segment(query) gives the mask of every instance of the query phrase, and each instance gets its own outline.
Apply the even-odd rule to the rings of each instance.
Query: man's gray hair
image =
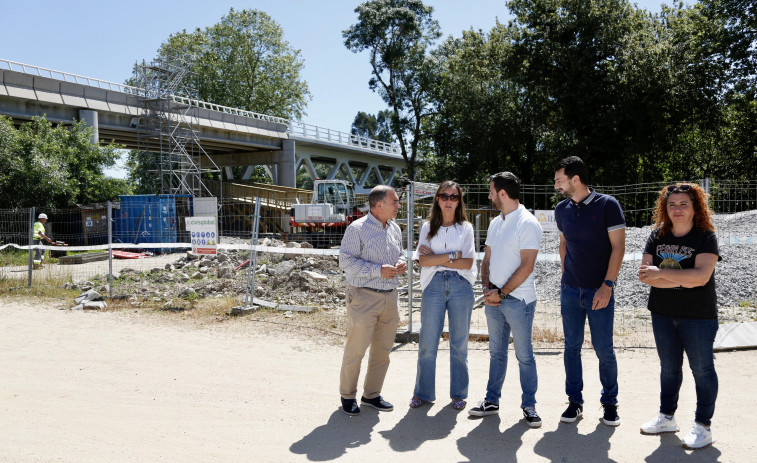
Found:
[[[368,199],[369,205],[371,209],[375,208],[378,202],[384,201],[388,192],[395,190],[391,187],[386,185],[379,185],[374,187],[368,195]]]

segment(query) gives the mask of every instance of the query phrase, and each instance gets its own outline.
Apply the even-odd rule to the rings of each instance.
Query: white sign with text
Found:
[[[217,252],[217,240],[218,236],[217,225],[217,221],[216,217],[208,216],[203,216],[199,217],[186,217],[186,228],[190,234],[192,247],[192,251],[197,254],[204,254],[215,255]]]
[[[558,231],[555,220],[554,210],[534,210],[534,215],[540,224],[544,232],[556,232]]]

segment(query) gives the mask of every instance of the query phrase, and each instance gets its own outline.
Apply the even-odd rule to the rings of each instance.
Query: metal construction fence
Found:
[[[253,198],[244,198],[242,193],[229,191],[218,205],[219,252],[231,257],[233,271],[222,279],[212,272],[212,265],[196,263],[187,277],[187,250],[192,248],[184,219],[194,215],[193,197],[183,195],[146,195],[122,198],[119,202],[89,205],[60,210],[0,209],[0,279],[19,280],[18,286],[87,281],[95,288],[107,294],[129,294],[137,297],[149,295],[150,281],[138,282],[124,277],[130,273],[161,273],[159,281],[200,288],[200,296],[217,297],[216,287],[237,288],[240,301],[248,285],[248,267],[243,262],[260,253],[263,257],[257,262],[270,266],[283,260],[330,262],[327,274],[338,288],[344,285],[335,263],[342,229],[322,230],[310,234],[288,227],[288,210],[294,202],[308,201],[298,192],[283,201],[277,193],[261,191]],[[757,181],[736,182],[703,180],[702,184],[711,192],[711,206],[716,213],[727,214],[757,210]],[[663,183],[595,188],[615,196],[624,208],[629,227],[649,225],[651,210]],[[639,346],[653,345],[648,312],[642,307],[620,307],[615,321],[620,345]],[[433,200],[432,196],[417,196],[407,188],[401,196],[402,203],[397,222],[402,228],[408,255],[414,250],[418,231]],[[488,185],[464,185],[469,218],[474,225],[479,252],[483,247],[489,222],[496,213],[488,202]],[[563,332],[555,289],[541,298],[534,331],[534,341],[549,343]],[[401,292],[403,326],[416,331],[420,322],[420,293],[417,266],[410,274],[416,284],[405,284]],[[531,209],[552,209],[558,200],[551,185],[523,185],[522,204]],[[557,233],[544,233],[537,265],[559,272],[558,237]],[[719,241],[725,244],[757,244],[757,222],[734,232],[727,228],[718,230]],[[56,245],[33,245],[31,226],[40,212],[47,214],[46,232]],[[486,320],[481,303],[474,308],[471,331],[486,334]],[[343,300],[335,290],[333,296],[313,295],[309,303],[343,306]],[[627,246],[624,267],[637,268],[641,250]],[[38,248],[46,251],[42,269],[34,269],[31,256]],[[132,251],[131,258],[114,258],[113,251]],[[256,222],[259,240],[253,244],[250,234]],[[282,292],[274,297],[286,302],[288,294]],[[742,262],[744,268],[753,267],[753,262]],[[256,198],[261,212],[254,214]],[[475,288],[477,299],[481,294],[478,284]],[[750,236],[744,236],[743,230],[751,230]],[[292,268],[292,276],[302,269]]]

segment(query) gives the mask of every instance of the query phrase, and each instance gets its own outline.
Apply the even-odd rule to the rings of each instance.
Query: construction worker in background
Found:
[[[33,243],[36,245],[43,244],[42,239],[52,244],[52,240],[46,236],[44,224],[46,223],[48,218],[46,214],[42,213],[38,217],[38,221],[34,223],[33,230]],[[35,252],[33,263],[33,268],[41,268],[42,261],[44,257],[45,250],[37,248]]]

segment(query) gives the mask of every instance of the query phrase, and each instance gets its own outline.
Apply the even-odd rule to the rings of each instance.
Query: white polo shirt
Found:
[[[428,236],[431,224],[427,221],[422,225],[419,237],[418,246],[425,245],[431,249],[433,254],[444,254],[453,251],[462,251],[462,258],[475,258],[474,233],[473,226],[468,222],[457,224],[447,227],[440,227],[435,236],[429,241]],[[457,272],[473,285],[476,278],[476,267],[475,264],[469,270],[457,269],[453,269],[442,266],[421,267],[420,285],[422,290],[428,285],[437,271],[453,270]],[[416,249],[413,256],[414,261],[419,259],[418,249]]]
[[[490,282],[500,288],[506,283],[521,263],[520,250],[539,250],[542,233],[542,229],[536,218],[521,204],[518,208],[505,216],[501,214],[493,219],[489,226],[485,245],[491,248],[489,265],[489,276]],[[534,272],[532,272],[523,283],[509,294],[530,304],[536,300]]]

